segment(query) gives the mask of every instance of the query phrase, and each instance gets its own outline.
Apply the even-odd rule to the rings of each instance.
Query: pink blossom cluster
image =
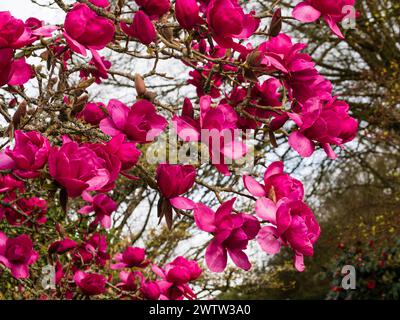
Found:
[[[205,253],[206,266],[213,272],[223,272],[228,264],[228,256],[236,266],[247,271],[253,266],[246,251],[251,241],[255,241],[267,254],[276,254],[283,245],[293,249],[295,269],[304,271],[304,256],[311,257],[321,231],[314,214],[305,201],[303,183],[286,173],[282,161],[273,162],[266,170],[262,184],[250,175],[243,175],[244,185],[255,202],[252,212],[240,212],[233,207],[237,199],[230,193],[215,210],[193,196],[197,189],[204,186],[195,180],[201,171],[194,165],[162,163],[137,177],[134,173],[143,157],[141,152],[166,130],[169,119],[182,143],[194,142],[206,145],[214,168],[225,177],[232,174],[230,162],[244,158],[249,149],[240,137],[234,137],[238,129],[265,130],[271,135],[284,133],[289,146],[302,157],[310,157],[318,147],[332,159],[337,157],[336,151],[357,137],[358,123],[350,114],[349,105],[333,95],[333,86],[317,69],[304,43],[295,43],[288,34],[278,32],[264,41],[252,42],[253,36],[257,35],[261,20],[254,11],[248,12],[235,0],[135,0],[133,17],[118,16],[108,0],[91,0],[86,3],[77,2],[68,8],[63,26],[49,26],[34,17],[24,22],[5,12],[0,12],[0,85],[12,95],[25,88],[11,88],[24,85],[39,72],[26,63],[36,43],[57,63],[61,74],[66,75],[75,70],[74,58],[90,56],[85,65],[79,68],[80,90],[86,94],[84,84],[99,84],[113,74],[112,65],[99,51],[108,48],[121,49],[122,40],[140,42],[149,53],[165,45],[164,51],[181,50],[176,54],[190,71],[187,83],[195,87],[196,99],[185,98],[182,107],[164,108],[171,112],[170,119],[160,109],[162,103],[146,95],[145,85],[135,81],[138,99],[129,106],[114,98],[105,103],[85,100],[78,109],[75,97],[66,89],[60,94],[69,120],[97,133],[93,141],[83,136],[49,133],[46,128],[38,130],[18,130],[17,119],[9,119],[13,143],[0,152],[0,223],[7,226],[0,234],[0,264],[16,279],[28,278],[32,269],[48,260],[56,266],[56,285],[63,288],[63,298],[73,298],[77,292],[86,296],[104,295],[113,290],[121,298],[161,300],[195,299],[196,295],[190,284],[198,279],[202,272],[197,262],[181,256],[162,266],[141,247],[127,246],[111,258],[109,232],[121,201],[116,195],[121,180],[139,181],[159,194],[158,217],[172,229],[175,216],[185,216],[210,237]],[[298,4],[292,12],[295,19],[308,23],[322,18],[336,35],[343,38],[338,25],[345,17],[342,8],[356,1],[307,0]],[[35,231],[54,227],[59,237],[39,246],[35,241]],[[64,228],[65,218],[72,216],[80,220],[73,232]],[[173,38],[185,35],[185,52]],[[13,232],[28,228],[33,234]],[[9,104],[10,109],[18,104],[15,98]],[[204,140],[201,134],[205,131],[211,134]],[[118,283],[112,278],[118,271]]]

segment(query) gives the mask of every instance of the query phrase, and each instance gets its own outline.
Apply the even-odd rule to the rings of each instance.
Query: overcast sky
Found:
[[[2,0],[4,1],[0,1],[0,11],[9,11],[17,18],[24,20],[28,18],[33,16],[50,23],[56,23],[62,21],[64,16],[60,10],[55,10],[48,7],[42,7],[34,4],[29,0],[22,0],[6,1]],[[38,0],[38,3],[43,4],[47,3],[47,0]],[[56,12],[58,12],[58,17],[56,16]]]

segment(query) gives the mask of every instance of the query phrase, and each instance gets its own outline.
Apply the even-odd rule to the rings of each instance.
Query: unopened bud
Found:
[[[135,77],[135,88],[138,96],[140,97],[145,95],[146,91],[146,86],[143,78],[140,74],[136,74]]]

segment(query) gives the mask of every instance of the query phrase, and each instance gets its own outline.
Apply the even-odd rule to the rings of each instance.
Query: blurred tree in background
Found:
[[[286,254],[274,257],[250,275],[242,284],[222,293],[218,298],[260,299],[398,299],[400,294],[399,278],[400,270],[399,240],[400,234],[400,88],[399,80],[400,64],[400,2],[388,0],[358,0],[357,7],[359,14],[355,29],[346,31],[346,41],[340,42],[329,33],[325,25],[318,28],[303,24],[296,35],[304,42],[309,44],[308,49],[318,56],[317,61],[322,73],[333,82],[340,97],[350,102],[353,115],[361,122],[361,130],[357,142],[343,152],[341,158],[335,161],[322,160],[314,173],[314,182],[309,194],[320,217],[322,235],[316,247],[313,259],[307,261],[307,270],[300,274],[293,270]],[[357,274],[357,289],[345,291],[341,287],[341,269],[346,264],[355,265]],[[283,1],[289,9],[294,6],[290,1]],[[261,5],[267,1],[258,1]]]

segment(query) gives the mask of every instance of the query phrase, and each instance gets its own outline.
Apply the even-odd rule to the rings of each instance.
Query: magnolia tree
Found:
[[[328,27],[320,25],[342,42],[348,25],[341,22],[355,20],[354,0],[305,0],[288,12],[280,11],[279,1],[263,2],[269,9],[260,10],[259,1],[242,4],[236,0],[85,0],[71,1],[55,0],[64,24],[51,25],[35,17],[23,21],[7,12],[0,12],[0,109],[4,124],[0,158],[0,286],[3,292],[13,287],[24,297],[47,299],[80,299],[88,297],[138,299],[196,299],[195,281],[205,272],[219,273],[226,270],[229,258],[237,269],[251,270],[247,247],[253,241],[264,254],[277,254],[283,245],[293,250],[294,267],[300,272],[305,269],[304,256],[311,256],[321,231],[311,208],[306,204],[302,182],[285,172],[284,162],[276,161],[260,167],[268,156],[265,141],[274,148],[286,143],[301,157],[311,157],[316,149],[322,148],[328,158],[336,159],[336,151],[356,137],[358,122],[349,115],[349,105],[335,97],[331,83],[318,72],[305,44],[299,43],[283,32],[285,20],[297,20],[297,24],[324,21]],[[119,231],[128,225],[131,212],[145,197],[152,198],[148,215],[158,215],[160,229],[165,226],[172,232],[180,221],[184,221],[187,229],[201,231],[205,262],[182,254],[166,261],[148,253],[153,248],[136,246]],[[168,102],[153,89],[175,79],[157,70],[161,61],[186,69],[187,97]],[[135,88],[137,97],[127,105],[114,97],[102,102],[91,97],[92,88],[106,86],[104,82],[118,77],[126,80],[124,88]],[[123,65],[103,55],[109,51],[116,60],[135,60],[137,67],[151,61],[153,66],[143,74],[127,72]],[[204,190],[210,191],[219,204],[200,196]],[[124,191],[138,191],[128,203]]]

